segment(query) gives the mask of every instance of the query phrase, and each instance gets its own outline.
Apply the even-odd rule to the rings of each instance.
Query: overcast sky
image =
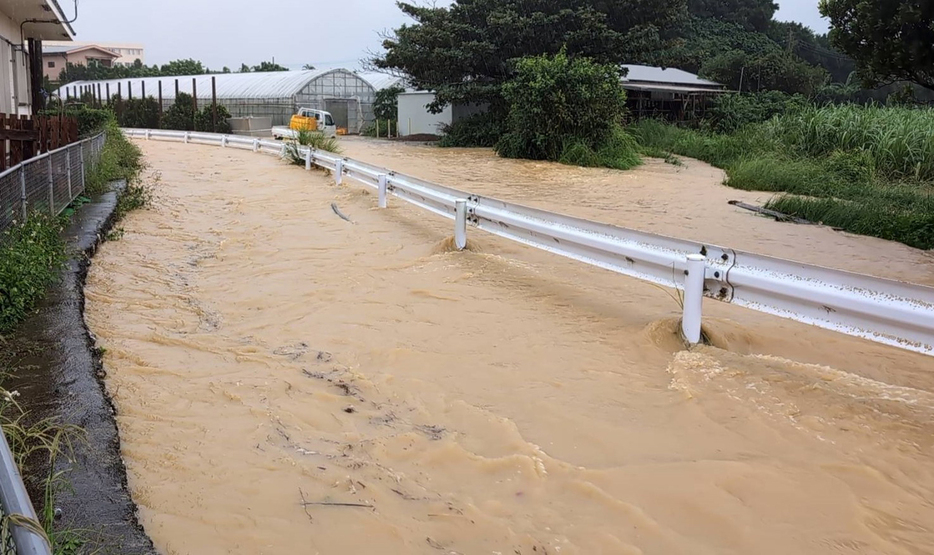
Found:
[[[407,20],[391,0],[137,0],[79,0],[79,19],[74,24],[78,40],[100,42],[133,42],[144,44],[147,64],[160,64],[178,58],[194,58],[219,71],[224,65],[236,70],[242,62],[251,65],[274,58],[277,63],[296,69],[307,63],[320,67],[333,66],[356,67],[369,50],[380,48],[379,32],[396,27]],[[781,6],[776,19],[799,21],[820,32],[826,31],[826,23],[820,17],[816,7],[818,0],[777,0]],[[73,14],[73,0],[58,0],[66,14]]]

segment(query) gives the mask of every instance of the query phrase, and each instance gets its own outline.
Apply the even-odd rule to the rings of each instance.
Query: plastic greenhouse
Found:
[[[210,105],[212,98],[212,78],[215,82],[218,104],[226,107],[233,117],[272,117],[272,125],[286,125],[300,106],[324,110],[331,113],[339,127],[345,127],[349,133],[358,133],[372,117],[372,106],[375,99],[375,89],[367,80],[346,69],[250,73],[229,73],[191,76],[133,78],[97,81],[77,81],[61,87],[56,93],[62,98],[79,98],[87,92],[104,99],[119,94],[123,98],[148,96],[158,99],[160,86],[164,110],[173,104],[177,92],[192,94],[196,86],[199,108]]]

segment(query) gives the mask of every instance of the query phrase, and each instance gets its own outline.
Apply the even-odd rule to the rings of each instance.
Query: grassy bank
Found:
[[[726,184],[739,189],[781,193],[768,202],[770,208],[852,232],[901,242],[922,249],[934,248],[934,132],[934,111],[903,108],[839,106],[822,108],[810,107],[777,117],[765,123],[748,126],[727,135],[681,128],[655,121],[642,121],[628,128],[646,151],[656,155],[671,153],[700,159],[727,171]]]

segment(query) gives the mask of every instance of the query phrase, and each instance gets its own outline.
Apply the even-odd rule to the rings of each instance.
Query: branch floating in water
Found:
[[[341,212],[342,211],[338,208],[337,204],[332,202],[331,207],[335,214],[337,215],[344,220],[353,224],[354,223],[351,219]]]

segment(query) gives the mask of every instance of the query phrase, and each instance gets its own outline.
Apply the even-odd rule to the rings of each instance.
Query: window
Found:
[[[49,61],[48,64],[48,68],[54,68],[56,67],[56,63],[53,61]]]

